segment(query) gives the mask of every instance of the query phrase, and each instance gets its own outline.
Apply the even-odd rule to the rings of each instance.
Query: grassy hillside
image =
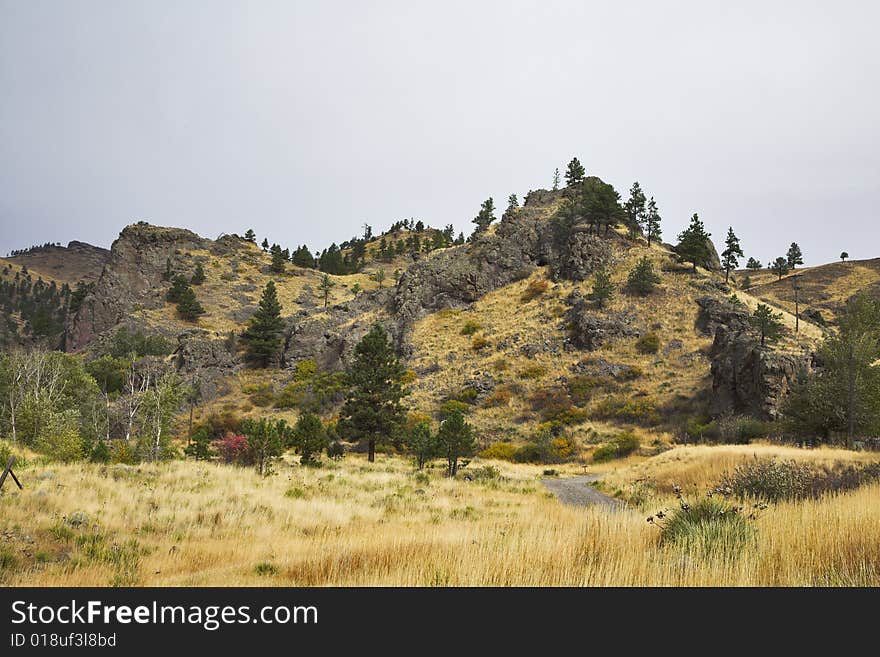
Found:
[[[849,298],[862,291],[867,290],[880,295],[880,258],[868,260],[838,262],[797,269],[779,280],[777,276],[768,270],[761,270],[755,273],[744,271],[737,272],[737,276],[741,281],[747,274],[751,278],[753,285],[749,290],[751,294],[791,313],[795,311],[795,284],[800,286],[799,298],[802,310],[818,309],[826,321],[833,322],[836,316],[842,309]]]

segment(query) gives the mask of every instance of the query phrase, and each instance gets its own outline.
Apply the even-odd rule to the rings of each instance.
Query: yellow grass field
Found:
[[[502,479],[447,480],[439,467],[418,474],[407,459],[381,455],[373,465],[358,454],[315,470],[290,462],[279,463],[276,475],[261,479],[250,469],[181,461],[139,466],[33,465],[21,471],[25,491],[5,487],[0,499],[0,581],[4,585],[153,585],[448,586],[759,585],[880,585],[880,484],[813,501],[771,505],[756,521],[756,540],[737,554],[707,554],[659,544],[658,530],[646,522],[646,506],[619,511],[562,506],[539,482],[543,467],[497,463]],[[623,487],[642,477],[707,487],[724,470],[753,455],[831,461],[870,458],[852,453],[754,445],[723,447],[679,447],[650,458],[636,457],[607,467],[605,489]],[[579,466],[556,466],[562,476],[581,474]],[[662,492],[647,504],[665,502],[669,496]],[[464,472],[472,472],[486,463],[476,460]]]

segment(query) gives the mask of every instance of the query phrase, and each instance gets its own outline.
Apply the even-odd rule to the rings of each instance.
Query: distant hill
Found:
[[[91,283],[97,281],[103,268],[110,256],[110,250],[77,241],[72,241],[66,246],[52,246],[40,247],[24,253],[0,259],[0,269],[8,263],[17,268],[24,266],[31,272],[47,281],[54,280],[59,284],[66,283],[73,288],[77,282]]]

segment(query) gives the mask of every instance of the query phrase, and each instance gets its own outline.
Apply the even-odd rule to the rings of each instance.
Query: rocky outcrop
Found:
[[[208,242],[191,231],[181,229],[157,227],[143,222],[125,227],[111,247],[110,256],[93,291],[84,299],[78,312],[68,320],[66,331],[66,348],[71,351],[80,350],[101,333],[117,325],[127,317],[136,305],[146,309],[160,307],[164,302],[163,276],[168,258],[174,263],[175,252],[184,249],[205,248]]]
[[[177,336],[178,344],[173,354],[173,361],[178,372],[186,381],[198,380],[201,396],[207,400],[224,393],[223,378],[239,370],[234,355],[234,347],[228,339],[213,338],[207,330],[193,329],[182,332]]]
[[[530,275],[534,267],[555,264],[553,276],[583,281],[598,268],[609,264],[611,259],[610,241],[615,237],[601,238],[589,234],[585,226],[562,227],[553,218],[567,191],[537,190],[529,193],[523,207],[506,213],[494,231],[478,237],[469,244],[436,252],[414,263],[402,276],[391,308],[401,329],[399,334],[404,337],[415,322],[426,314],[442,309],[462,307],[475,301],[487,293]]]
[[[715,337],[709,352],[713,392],[710,409],[713,414],[733,413],[750,415],[761,419],[774,420],[779,417],[782,400],[802,370],[810,368],[811,354],[793,354],[779,353],[768,346],[762,347],[750,328],[748,312],[745,307],[725,299],[702,297],[696,300],[700,308],[695,327]]]
[[[610,340],[628,337],[639,337],[644,331],[638,326],[636,316],[629,312],[623,311],[610,311],[598,309],[577,290],[568,297],[567,302],[570,307],[566,315],[572,343],[579,348],[590,350],[594,350]]]

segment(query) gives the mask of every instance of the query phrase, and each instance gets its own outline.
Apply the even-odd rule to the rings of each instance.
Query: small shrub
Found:
[[[544,455],[544,450],[539,446],[535,444],[528,444],[517,448],[514,453],[513,460],[518,463],[539,463],[543,461]]]
[[[345,455],[345,448],[343,444],[339,441],[333,441],[327,446],[326,451],[327,457],[335,461],[341,460]]]
[[[244,386],[242,390],[245,394],[249,395],[249,400],[254,406],[261,407],[266,407],[272,405],[275,400],[271,383],[256,383]]]
[[[438,416],[442,421],[456,412],[466,414],[471,411],[471,406],[463,402],[456,400],[448,400],[443,403],[438,412]]]
[[[593,407],[593,415],[599,419],[624,421],[651,426],[658,424],[661,419],[655,403],[650,397],[630,397],[623,395],[616,395],[603,399]]]
[[[449,399],[460,401],[467,404],[474,404],[479,393],[475,388],[465,387],[449,395]]]
[[[512,397],[512,394],[510,390],[506,388],[502,388],[496,390],[485,398],[482,405],[486,408],[493,408],[507,406],[509,405]]]
[[[492,368],[496,373],[506,371],[509,367],[509,363],[506,359],[502,357],[495,360],[492,364]]]
[[[274,564],[267,562],[261,562],[255,566],[254,571],[256,575],[263,576],[267,576],[274,575],[278,573],[278,568]]]
[[[543,295],[548,290],[548,282],[545,280],[535,279],[530,282],[524,291],[521,296],[521,301],[525,303],[529,302]]]
[[[545,376],[547,372],[546,368],[540,365],[535,364],[527,367],[519,372],[518,375],[520,379],[531,379],[529,380],[539,379]]]
[[[490,446],[479,453],[479,457],[487,459],[495,459],[509,461],[514,461],[516,460],[515,456],[517,449],[513,444],[505,442],[497,442],[490,445]]]
[[[559,476],[559,472],[557,470],[553,469],[546,469],[542,471],[542,475],[544,476],[551,477],[555,477]]]
[[[481,467],[468,469],[468,474],[473,480],[480,481],[486,481],[497,480],[501,478],[500,470],[496,467],[491,465],[486,465]]]
[[[642,354],[655,354],[659,351],[660,345],[660,340],[658,335],[653,332],[649,332],[638,339],[635,346],[637,351]]]
[[[252,461],[247,437],[243,435],[229,434],[214,441],[214,448],[220,457],[222,461],[228,464],[245,465],[251,465]]]
[[[611,442],[595,450],[592,457],[594,462],[599,463],[625,457],[634,452],[639,448],[640,442],[637,436],[630,432],[623,432],[614,437]]]
[[[717,556],[726,557],[734,556],[755,540],[755,529],[740,508],[718,499],[706,497],[691,505],[680,499],[680,508],[673,511],[667,516],[662,514],[659,522],[654,515],[648,520],[661,528],[660,540],[661,545],[673,545],[703,557]]]
[[[471,347],[473,351],[480,351],[490,346],[490,341],[483,336],[475,336],[472,342]]]
[[[597,390],[614,386],[613,380],[607,377],[592,375],[579,375],[569,379],[566,385],[570,396],[574,402],[580,405],[587,404]]]
[[[461,335],[469,336],[473,335],[479,331],[483,327],[480,323],[474,320],[467,320],[460,331]]]

